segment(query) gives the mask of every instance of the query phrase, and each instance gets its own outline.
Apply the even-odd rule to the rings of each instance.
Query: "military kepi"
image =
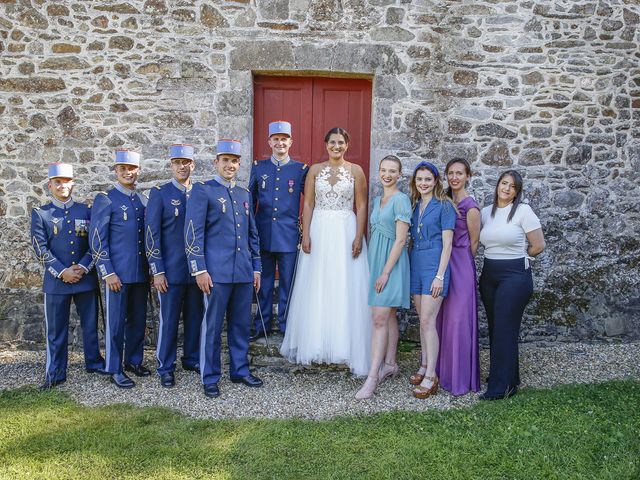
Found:
[[[221,139],[217,141],[216,155],[226,154],[235,155],[239,157],[241,156],[241,145],[239,141],[235,140]]]
[[[63,163],[53,163],[49,164],[48,169],[48,179],[59,178],[73,178],[73,168],[71,164]]]
[[[184,144],[174,144],[170,146],[170,159],[179,159],[177,158],[192,160],[194,159],[194,149],[192,145]]]
[[[277,121],[269,123],[269,137],[276,134],[281,134],[288,135],[290,138],[292,135],[292,128],[290,123],[285,121]]]
[[[138,167],[140,166],[140,153],[128,150],[116,150],[115,155],[115,165],[130,165]]]

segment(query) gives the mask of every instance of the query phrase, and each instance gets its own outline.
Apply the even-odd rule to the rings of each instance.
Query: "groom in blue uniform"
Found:
[[[105,374],[103,360],[100,354],[97,328],[98,306],[98,284],[88,243],[88,232],[90,221],[90,209],[86,204],[74,202],[71,196],[73,188],[73,165],[62,163],[49,164],[48,174],[49,178],[48,187],[52,197],[51,202],[31,211],[31,237],[35,254],[45,268],[43,284],[46,334],[46,357],[45,380],[40,389],[49,389],[66,381],[66,374],[68,358],[68,332],[71,301],[75,303],[80,319],[83,337],[83,344],[86,372]]]
[[[140,377],[149,376],[151,371],[143,366],[143,345],[145,333],[148,289],[148,267],[144,244],[144,218],[146,198],[135,190],[140,164],[140,156],[136,151],[118,150],[115,157],[115,172],[117,181],[114,187],[106,193],[99,193],[94,200],[91,218],[90,245],[98,271],[105,283],[106,311],[105,344],[106,369],[111,375],[111,382],[120,388],[131,388],[136,384],[123,371],[123,356],[124,369]]]
[[[203,295],[189,270],[184,247],[184,231],[186,206],[191,193],[192,184],[190,177],[194,169],[194,146],[181,144],[171,146],[169,150],[173,177],[171,181],[151,189],[145,215],[146,234],[145,238],[147,255],[154,285],[158,292],[160,307],[160,321],[156,352],[158,363],[157,371],[162,387],[173,387],[175,383],[174,371],[177,354],[177,345],[178,323],[182,313],[184,336],[182,367],[186,370],[199,372],[199,337],[204,308]]]
[[[217,155],[214,163],[217,173],[211,181],[195,183],[187,206],[185,224],[185,247],[191,273],[205,296],[205,312],[201,333],[200,358],[201,376],[205,396],[217,398],[220,394],[218,383],[221,377],[221,337],[223,321],[226,313],[227,323],[227,336],[230,359],[230,378],[233,383],[242,383],[251,387],[261,387],[263,382],[249,372],[248,356],[251,306],[253,289],[260,290],[260,269],[259,241],[251,206],[250,192],[235,184],[235,176],[240,166],[241,144],[233,140],[220,140],[217,144]]]
[[[264,327],[259,315],[254,320],[254,334],[251,340],[256,340],[271,332],[273,312],[273,295],[276,267],[279,273],[278,304],[278,321],[280,333],[284,334],[286,327],[286,316],[297,256],[297,250],[300,238],[299,227],[300,205],[301,195],[304,191],[304,183],[308,172],[306,164],[293,160],[288,155],[293,142],[291,123],[284,121],[278,121],[269,123],[269,136],[268,143],[273,152],[269,159],[254,162],[250,176],[249,187],[252,197],[260,241],[262,268],[262,284],[257,296],[264,322]]]

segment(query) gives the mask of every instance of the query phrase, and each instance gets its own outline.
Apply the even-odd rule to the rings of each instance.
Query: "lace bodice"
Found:
[[[317,174],[315,185],[315,209],[324,210],[331,210],[352,211],[353,209],[355,179],[346,167],[341,166],[333,170],[328,164]]]

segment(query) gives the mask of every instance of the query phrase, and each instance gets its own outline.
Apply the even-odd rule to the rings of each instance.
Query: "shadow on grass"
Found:
[[[27,389],[0,393],[0,477],[29,478],[347,478],[638,478],[640,451],[640,383],[635,381],[617,381],[596,385],[565,386],[550,390],[529,390],[509,400],[480,404],[466,409],[424,413],[394,412],[362,417],[348,417],[327,421],[287,420],[195,420],[166,409],[117,405],[99,408],[82,407],[59,392],[40,393]]]

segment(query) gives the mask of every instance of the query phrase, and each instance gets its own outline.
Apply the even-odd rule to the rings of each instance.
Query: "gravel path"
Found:
[[[433,409],[447,409],[471,405],[477,402],[475,393],[454,397],[441,389],[437,396],[424,400],[412,398],[408,383],[408,377],[418,365],[417,352],[405,353],[400,357],[401,374],[384,383],[372,399],[359,402],[353,398],[363,380],[355,378],[343,370],[327,368],[302,369],[296,373],[280,367],[262,368],[256,372],[265,382],[264,388],[252,389],[231,382],[224,376],[220,384],[222,396],[217,399],[208,399],[203,395],[198,374],[177,369],[174,389],[161,388],[156,376],[141,379],[133,377],[137,384],[134,389],[123,391],[110,384],[107,377],[84,373],[81,354],[74,352],[70,354],[70,364],[66,384],[56,387],[83,405],[94,406],[125,403],[142,406],[159,406],[172,408],[194,417],[227,418],[299,418],[322,419],[345,415],[360,415],[393,410],[422,411]],[[544,388],[566,383],[595,383],[613,379],[640,378],[640,343],[614,344],[597,344],[560,343],[547,345],[521,344],[521,365],[522,387]],[[42,381],[45,351],[0,350],[0,390],[37,385]],[[481,378],[485,378],[488,367],[488,350],[484,348],[481,352]],[[153,351],[145,352],[147,365],[151,367]]]

